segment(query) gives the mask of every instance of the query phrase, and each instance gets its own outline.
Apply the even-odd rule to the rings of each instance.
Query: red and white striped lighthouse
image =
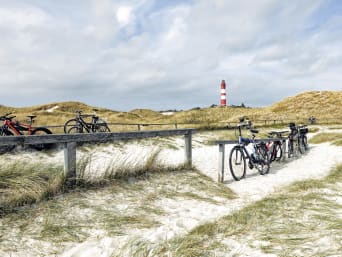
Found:
[[[222,80],[221,85],[221,107],[226,107],[226,87],[225,80]]]

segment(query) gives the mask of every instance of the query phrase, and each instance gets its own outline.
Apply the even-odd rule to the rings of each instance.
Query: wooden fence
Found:
[[[162,128],[169,129],[184,129],[188,128],[205,129],[234,129],[240,122],[229,122],[225,121],[217,122],[198,122],[194,121],[194,122],[154,123],[124,123],[120,122],[108,123],[107,124],[112,130],[117,131],[141,131],[158,130]],[[293,122],[297,124],[310,124],[309,119],[299,118],[297,119],[251,119],[252,124],[255,126],[271,126],[280,125],[287,126],[289,123]],[[317,119],[314,124],[342,124],[342,118],[335,118]],[[44,127],[51,129],[56,133],[62,132],[64,125],[40,125]]]
[[[46,144],[64,144],[64,173],[68,185],[73,185],[76,180],[76,153],[77,143],[100,143],[123,140],[171,136],[184,135],[185,145],[185,162],[186,166],[191,167],[192,165],[192,133],[194,133],[194,129],[179,129],[175,130],[169,130],[147,131],[134,132],[114,133],[97,133],[75,134],[61,134],[21,136],[4,136],[0,137],[0,146],[13,145],[23,145]]]
[[[218,144],[219,148],[219,154],[218,173],[218,181],[219,183],[223,183],[224,179],[225,163],[225,145],[228,144],[238,144],[238,141],[236,140],[218,140],[213,142],[216,144]],[[278,141],[282,141],[282,146],[283,154],[282,158],[283,160],[285,159],[286,147],[286,139],[288,138],[282,137],[280,138],[275,138],[259,139],[255,139],[255,141],[256,143],[261,142],[265,142]]]

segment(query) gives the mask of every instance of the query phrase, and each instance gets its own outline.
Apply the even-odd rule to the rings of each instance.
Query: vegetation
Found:
[[[325,178],[320,180],[310,180],[293,184],[277,194],[257,202],[241,210],[212,223],[208,223],[198,227],[185,236],[176,238],[154,247],[153,251],[146,252],[145,256],[225,256],[228,252],[232,255],[252,255],[274,254],[278,256],[315,256],[338,255],[342,250],[342,219],[340,213],[341,203],[335,199],[340,197],[342,177],[342,165],[340,165]]]
[[[79,102],[68,102],[54,103],[31,107],[19,108],[0,106],[0,113],[12,112],[16,114],[18,119],[23,121],[27,120],[26,115],[32,114],[37,115],[36,124],[43,125],[60,125],[64,124],[66,120],[73,118],[76,110],[81,110],[85,113],[95,113],[111,123],[153,123],[166,124],[170,123],[172,125],[148,126],[144,126],[140,128],[149,130],[165,128],[167,129],[174,128],[176,123],[180,127],[191,127],[203,129],[208,129],[225,128],[228,124],[236,123],[241,116],[247,116],[258,125],[277,125],[273,123],[265,124],[260,120],[266,119],[269,120],[283,120],[285,123],[291,120],[303,123],[307,123],[308,117],[313,116],[319,121],[326,119],[335,119],[328,122],[340,123],[342,119],[342,92],[336,91],[314,91],[300,94],[296,96],[287,98],[268,107],[258,108],[246,108],[242,106],[225,108],[217,107],[201,108],[197,107],[190,110],[178,111],[171,115],[164,115],[160,112],[144,109],[138,109],[126,112],[115,111],[103,108],[89,106]],[[110,128],[114,131],[118,131],[137,130],[137,125],[116,125]],[[54,129],[58,132],[61,130]]]
[[[318,144],[318,143],[331,142],[338,144],[341,142],[342,138],[342,133],[319,133],[309,140],[309,143]]]
[[[164,172],[158,173],[148,172],[136,177],[114,180],[105,187],[100,189],[95,187],[84,189],[78,188],[60,197],[53,198],[49,201],[42,202],[30,208],[20,209],[15,212],[2,217],[0,221],[7,226],[0,226],[1,242],[0,252],[13,253],[25,253],[25,256],[57,255],[72,243],[85,241],[96,236],[100,238],[111,237],[118,239],[129,236],[133,233],[137,233],[138,228],[143,232],[160,225],[160,221],[167,218],[164,201],[170,201],[176,204],[180,201],[187,201],[207,205],[219,205],[235,197],[234,193],[222,184],[218,184],[205,176],[195,171],[184,170],[172,173]],[[114,253],[118,253],[119,249],[115,243]]]
[[[5,214],[13,211],[16,207],[37,202],[55,195],[63,191],[64,178],[63,177],[63,167],[49,164],[39,163],[16,162],[11,164],[3,165],[0,168],[0,217]]]

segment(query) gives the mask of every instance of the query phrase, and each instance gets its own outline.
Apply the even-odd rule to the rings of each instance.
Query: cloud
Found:
[[[225,79],[228,85],[228,103],[238,104],[242,102],[248,105],[262,106],[302,91],[322,89],[341,90],[340,74],[342,59],[340,48],[342,39],[341,25],[342,21],[341,15],[335,11],[339,1],[300,0],[292,3],[269,0],[247,1],[200,0],[196,1],[173,1],[168,2],[140,0],[120,1],[109,0],[65,1],[46,1],[39,3],[32,1],[13,1],[2,4],[0,10],[0,83],[3,99],[1,104],[14,105],[31,105],[52,101],[77,100],[114,109],[152,108],[157,109],[183,109],[220,103],[219,88],[221,79]]]

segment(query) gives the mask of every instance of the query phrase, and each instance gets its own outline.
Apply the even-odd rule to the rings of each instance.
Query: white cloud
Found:
[[[116,109],[131,109],[141,107],[160,109],[175,108],[181,109],[196,106],[208,106],[219,101],[218,89],[221,80],[225,79],[229,88],[228,102],[238,104],[263,105],[304,90],[321,89],[341,89],[340,75],[342,56],[340,49],[342,38],[341,30],[342,16],[325,14],[325,19],[316,20],[326,1],[310,0],[288,2],[268,0],[248,1],[200,0],[196,1],[118,0],[75,0],[70,4],[48,1],[40,4],[27,0],[25,5],[14,0],[0,7],[0,88],[9,104],[18,99],[28,105],[37,104],[34,92],[39,91],[42,98],[41,102],[65,100],[79,100]]]
[[[131,22],[133,17],[132,12],[132,8],[128,6],[121,6],[117,9],[116,16],[118,21],[121,26],[124,26],[130,23]]]

